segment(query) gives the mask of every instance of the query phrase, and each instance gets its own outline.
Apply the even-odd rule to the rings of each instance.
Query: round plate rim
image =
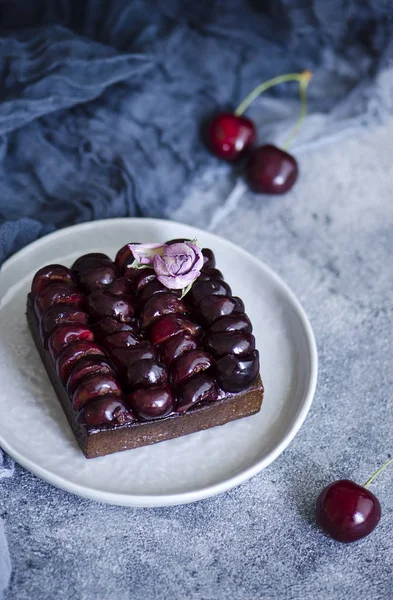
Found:
[[[231,241],[209,231],[204,231],[192,225],[166,219],[130,217],[124,218],[105,219],[81,223],[57,230],[34,241],[15,253],[2,264],[0,273],[4,273],[16,262],[36,248],[68,235],[70,231],[82,231],[93,227],[129,223],[136,223],[142,220],[157,225],[162,223],[191,228],[196,231],[215,239],[247,257],[251,261],[258,264],[289,299],[294,308],[305,333],[310,363],[310,375],[301,407],[290,429],[277,445],[264,458],[237,474],[229,477],[214,484],[191,491],[169,494],[135,494],[101,491],[74,483],[30,461],[13,448],[0,434],[0,447],[4,450],[19,464],[38,477],[59,488],[85,498],[115,505],[138,507],[162,507],[190,503],[211,497],[234,488],[257,474],[272,463],[290,444],[303,424],[310,409],[316,389],[318,372],[318,355],[316,341],[310,322],[304,309],[294,293],[280,276],[270,267],[245,249]]]

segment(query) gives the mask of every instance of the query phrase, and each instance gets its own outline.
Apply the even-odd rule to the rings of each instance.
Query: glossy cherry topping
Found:
[[[182,355],[173,362],[171,366],[171,377],[174,384],[179,384],[184,380],[191,377],[196,374],[207,370],[211,368],[213,364],[213,360],[211,355],[201,350],[194,350]]]
[[[86,402],[76,416],[76,420],[78,424],[88,427],[96,427],[104,425],[121,425],[135,420],[133,413],[124,403],[122,399],[112,395],[104,395],[90,400]]]
[[[228,355],[221,358],[215,363],[215,371],[217,379],[221,387],[224,391],[234,393],[242,391],[251,385],[255,380],[259,372],[259,354],[256,349],[249,357],[238,357],[234,355]]]
[[[146,301],[140,316],[141,316],[141,325],[144,330],[160,317],[169,314],[187,314],[189,311],[184,302],[168,291],[167,293],[156,294]]]
[[[126,396],[126,403],[138,417],[147,420],[163,417],[173,412],[175,405],[175,399],[173,391],[169,385],[153,387],[137,390]]]
[[[105,374],[98,373],[84,379],[80,383],[74,392],[72,400],[75,410],[79,410],[87,401],[101,395],[110,395],[121,396],[123,392],[119,383],[115,378]]]
[[[63,305],[59,304],[51,307],[43,314],[40,324],[40,333],[43,340],[59,325],[67,323],[72,324],[86,325],[88,320],[88,315],[83,311],[70,305]]]
[[[62,352],[62,350],[72,342],[78,340],[82,340],[90,342],[94,340],[94,334],[88,327],[76,324],[64,324],[57,327],[50,335],[48,339],[48,349],[53,359],[56,359],[58,355]]]
[[[212,354],[215,358],[219,358],[231,354],[238,356],[248,356],[255,348],[255,339],[253,335],[245,331],[229,331],[231,332],[219,333],[215,333],[205,338],[204,343],[205,349]]]
[[[78,275],[78,283],[81,291],[87,295],[92,293],[100,289],[108,288],[114,281],[117,275],[117,269],[113,262],[99,266],[86,270],[85,270]]]
[[[154,349],[150,342],[146,341],[142,341],[137,345],[132,347],[111,349],[110,356],[118,369],[119,373],[124,374],[127,369],[135,363],[141,360],[152,359],[156,359],[156,354]]]
[[[177,412],[182,413],[194,406],[202,402],[211,402],[217,400],[220,393],[216,381],[211,377],[203,373],[202,373],[185,381],[179,389],[176,410]]]
[[[70,343],[60,354],[56,362],[56,368],[59,376],[64,384],[67,380],[70,372],[75,363],[83,357],[93,355],[107,356],[103,348],[94,342],[87,342],[82,340],[78,340]]]
[[[77,289],[63,283],[53,283],[45,288],[36,298],[35,303],[35,309],[37,316],[41,315],[47,310],[53,306],[60,304],[64,304],[71,305],[75,308],[79,308],[83,306],[85,299],[84,295],[80,293]]]
[[[127,323],[122,323],[111,317],[106,317],[101,320],[97,322],[92,325],[92,330],[94,331],[96,338],[100,340],[111,334],[116,333],[122,331],[138,332],[138,326],[136,320],[132,320]]]
[[[86,356],[77,361],[73,367],[68,378],[66,387],[69,394],[72,395],[75,391],[82,380],[92,375],[100,374],[103,375],[108,375],[112,377],[116,377],[116,372],[112,363],[107,359],[99,355],[89,355],[91,356]]]
[[[134,316],[134,306],[129,297],[115,296],[106,291],[96,291],[86,298],[86,308],[92,318],[96,320],[102,319],[105,317],[111,317],[121,322],[129,322]]]
[[[72,271],[79,275],[81,273],[90,269],[104,265],[113,264],[111,259],[106,255],[102,253],[89,253],[84,255],[83,255],[76,260],[71,267]]]
[[[167,341],[160,345],[159,350],[160,359],[164,364],[169,365],[174,360],[187,352],[197,349],[199,345],[197,340],[189,334],[185,332],[181,332],[174,336],[170,337]]]
[[[197,308],[199,306],[203,298],[210,295],[225,296],[231,296],[231,289],[229,285],[224,281],[219,279],[210,279],[207,281],[196,281],[193,285],[189,293],[190,299]]]
[[[134,363],[128,367],[125,378],[127,390],[130,390],[152,386],[166,384],[168,380],[168,373],[165,366],[152,359],[143,359]]]
[[[174,315],[167,315],[154,322],[149,331],[149,339],[154,345],[161,344],[173,336],[182,332],[186,332],[195,337],[199,337],[201,333],[201,327],[195,323],[185,318]]]
[[[198,318],[205,326],[209,326],[222,317],[237,313],[242,311],[235,297],[230,298],[225,296],[208,295],[203,297],[200,303],[197,314]]]
[[[122,277],[116,277],[112,282],[106,289],[113,295],[128,296],[128,295],[133,296],[134,292],[132,284],[128,278]]]
[[[102,345],[109,351],[116,348],[124,348],[133,347],[139,344],[142,339],[141,334],[138,334],[131,331],[121,331],[116,333],[109,335],[102,340]]]
[[[203,269],[206,270],[204,269],[214,268],[216,265],[215,256],[212,250],[208,248],[203,248],[202,251],[204,262]]]
[[[65,285],[74,285],[74,277],[70,269],[61,265],[53,264],[52,265],[48,265],[40,269],[35,275],[32,282],[31,292],[34,297],[38,296],[45,288],[54,283],[61,283]]]
[[[131,264],[134,260],[134,258],[131,250],[129,247],[129,243],[121,248],[120,249],[117,253],[115,258],[115,262],[122,270],[126,268],[127,265]]]
[[[207,333],[208,335],[216,333],[222,333],[238,331],[245,331],[251,334],[252,330],[252,325],[247,315],[243,314],[234,314],[223,317],[214,322],[209,329]]]

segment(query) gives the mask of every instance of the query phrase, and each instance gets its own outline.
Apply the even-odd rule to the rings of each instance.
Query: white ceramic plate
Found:
[[[58,487],[84,497],[114,504],[134,506],[166,506],[196,501],[230,489],[256,474],[276,459],[292,440],[302,424],[311,405],[317,378],[317,352],[313,333],[304,311],[292,293],[277,275],[247,252],[220,237],[182,224],[154,219],[113,219],[82,224],[48,235],[23,249],[4,264],[0,276],[0,414],[0,446],[26,469]],[[132,241],[162,241],[180,237],[198,239],[201,244],[214,249],[218,265],[235,294],[241,296],[252,321],[261,359],[261,372],[266,391],[262,409],[259,414],[219,427],[155,445],[89,460],[81,452],[53,390],[30,335],[25,318],[25,303],[32,277],[37,269],[48,263],[71,264],[76,257],[86,252],[101,251],[113,257],[120,246]]]

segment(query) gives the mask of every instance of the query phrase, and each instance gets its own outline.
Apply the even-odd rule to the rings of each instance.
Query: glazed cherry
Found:
[[[79,291],[63,283],[54,283],[45,288],[35,299],[35,310],[38,317],[51,307],[60,304],[66,304],[71,305],[75,308],[79,308],[84,304],[85,298]]]
[[[203,267],[204,272],[205,270],[215,268],[216,264],[215,256],[212,250],[208,248],[203,248],[201,252],[202,252],[204,262]]]
[[[255,339],[253,335],[245,331],[229,331],[231,332],[219,333],[215,333],[205,338],[204,343],[205,349],[212,354],[215,358],[219,358],[228,354],[233,354],[237,356],[248,356],[255,348]]]
[[[121,331],[107,336],[106,338],[103,338],[101,342],[104,347],[109,351],[116,348],[124,348],[136,346],[140,343],[141,339],[140,335],[134,332],[130,331]]]
[[[122,396],[122,389],[119,383],[115,378],[108,375],[98,373],[82,380],[74,393],[72,399],[73,406],[75,410],[79,410],[87,401],[101,395],[109,395]]]
[[[40,329],[41,337],[43,340],[59,325],[67,323],[72,324],[86,325],[88,320],[87,314],[81,310],[72,306],[59,304],[48,309],[43,315],[40,324]]]
[[[128,368],[140,360],[155,359],[156,355],[153,347],[148,341],[144,341],[135,346],[110,350],[110,355],[120,374],[124,374]]]
[[[88,342],[79,340],[70,343],[61,353],[57,359],[56,364],[57,373],[64,384],[67,380],[72,368],[77,361],[86,356],[95,355],[106,356],[105,352],[102,347],[94,342]]]
[[[166,384],[168,381],[168,374],[165,366],[152,359],[143,359],[136,362],[128,368],[125,377],[127,390],[130,390]]]
[[[127,323],[122,323],[111,317],[106,317],[92,325],[92,329],[97,339],[102,339],[112,334],[123,331],[137,332],[137,325],[136,321],[130,321]]]
[[[161,293],[168,293],[168,288],[164,286],[156,279],[146,284],[140,293],[138,297],[139,301],[139,305],[143,307],[146,301],[154,295]]]
[[[182,332],[171,337],[160,346],[159,351],[160,358],[163,363],[167,365],[171,364],[171,362],[185,353],[194,350],[198,348],[198,341],[186,332]]]
[[[238,331],[244,331],[250,333],[252,332],[252,325],[247,315],[243,314],[232,314],[221,318],[214,322],[214,324],[210,327],[208,331],[208,335],[219,333],[224,333]]]
[[[133,413],[126,407],[122,399],[112,395],[104,395],[90,400],[84,404],[82,408],[78,413],[76,417],[76,422],[81,425],[89,427],[96,427],[108,424],[115,425],[121,425],[135,420]]]
[[[128,264],[130,264],[134,261],[134,257],[132,252],[127,243],[126,245],[121,248],[120,249],[117,253],[115,258],[115,262],[121,270],[124,270]]]
[[[101,356],[90,355],[92,356],[87,356],[78,360],[71,370],[70,374],[68,378],[66,387],[67,391],[70,395],[73,395],[81,381],[89,376],[99,374],[104,375],[108,375],[112,377],[116,377],[116,373],[113,365],[108,360]]]
[[[211,120],[207,132],[207,144],[211,152],[218,157],[228,161],[235,161],[243,157],[256,141],[256,129],[254,123],[248,118],[230,113],[221,113]]]
[[[90,294],[97,290],[107,288],[115,279],[117,275],[117,269],[113,263],[109,263],[86,270],[85,270],[79,274],[78,281],[80,288],[86,295]]]
[[[151,269],[140,269],[138,275],[133,279],[133,284],[138,294],[140,293],[148,283],[157,280],[157,276],[155,272]]]
[[[291,155],[273,145],[264,145],[253,151],[248,160],[246,171],[246,178],[249,185],[252,190],[257,193],[272,194],[281,194],[286,192],[292,188],[298,177],[298,167],[296,159]]]
[[[203,268],[201,273],[199,277],[198,276],[198,281],[208,281],[211,279],[224,279],[223,275],[221,271],[215,268],[209,267],[211,268]]]
[[[94,341],[94,334],[88,327],[76,324],[64,324],[57,327],[50,335],[48,339],[48,349],[53,359],[55,360],[67,345],[74,341],[81,340],[89,342]]]
[[[167,315],[154,322],[149,331],[149,339],[154,345],[161,344],[173,336],[182,332],[186,332],[195,337],[199,337],[201,333],[201,327],[195,323],[183,317],[180,317],[176,315]]]
[[[227,392],[236,393],[246,389],[254,382],[259,373],[259,354],[256,349],[249,357],[239,357],[232,355],[225,356],[216,361],[215,370],[218,383],[223,390]]]
[[[198,308],[198,319],[205,325],[210,325],[222,317],[230,315],[235,313],[242,312],[242,305],[238,303],[236,296],[231,298],[224,296],[208,295],[203,297]]]
[[[318,524],[324,532],[337,541],[347,543],[356,541],[370,534],[376,528],[381,516],[381,507],[377,497],[367,489],[349,480],[341,480],[331,484],[323,490],[318,499],[316,509],[316,516]]]
[[[146,301],[141,313],[142,328],[145,329],[149,327],[154,321],[163,316],[169,314],[186,314],[189,312],[184,302],[171,293],[162,293],[154,295]]]
[[[172,380],[176,385],[196,374],[207,370],[211,368],[213,364],[212,356],[208,353],[200,350],[194,350],[182,355],[173,362],[171,366],[171,374]]]
[[[88,313],[95,319],[102,319],[107,316],[111,317],[121,322],[129,322],[134,317],[134,306],[129,297],[115,296],[106,291],[96,291],[86,298],[86,305]]]
[[[165,386],[153,387],[137,390],[126,396],[126,403],[138,417],[148,420],[163,417],[173,412],[175,405],[175,400],[172,388],[168,385]]]
[[[111,259],[106,254],[100,253],[90,253],[83,255],[76,260],[71,267],[71,270],[78,275],[84,271],[97,267],[103,266],[104,265],[113,264]]]
[[[211,279],[207,281],[196,281],[189,292],[188,295],[194,306],[198,307],[204,297],[209,295],[226,296],[231,296],[231,289],[229,285],[224,281],[217,279]]]
[[[31,293],[35,297],[41,293],[47,286],[52,284],[55,282],[73,286],[74,284],[74,278],[71,270],[61,265],[55,264],[48,265],[40,269],[35,275],[32,282]]]
[[[217,400],[219,396],[219,390],[217,384],[213,378],[205,374],[199,374],[186,381],[179,389],[178,394],[178,399],[176,408],[176,412],[182,413],[201,402],[211,402]]]
[[[107,291],[109,291],[113,295],[133,295],[133,288],[130,280],[124,277],[118,277],[113,280],[111,284],[107,287]]]

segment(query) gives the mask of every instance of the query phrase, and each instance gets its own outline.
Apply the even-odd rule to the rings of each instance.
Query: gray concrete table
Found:
[[[201,195],[197,210],[193,210],[193,198],[173,218],[207,227],[248,249],[278,272],[299,296],[313,324],[319,349],[320,368],[318,389],[309,416],[293,443],[269,468],[238,488],[217,497],[191,505],[161,509],[128,509],[91,502],[58,490],[17,466],[12,476],[0,482],[0,503],[13,569],[6,600],[68,600],[72,599],[141,600],[166,598],[202,600],[357,600],[361,597],[384,600],[393,598],[393,471],[387,471],[372,485],[383,507],[382,521],[371,537],[353,545],[340,545],[323,536],[314,525],[314,502],[321,488],[336,478],[352,478],[361,483],[393,452],[392,356],[393,342],[393,289],[392,280],[393,240],[393,120],[387,120],[383,125],[298,152],[302,175],[291,193],[278,198],[255,197],[240,186],[228,201],[211,211],[208,206],[209,194]],[[227,179],[225,168],[216,178]]]

